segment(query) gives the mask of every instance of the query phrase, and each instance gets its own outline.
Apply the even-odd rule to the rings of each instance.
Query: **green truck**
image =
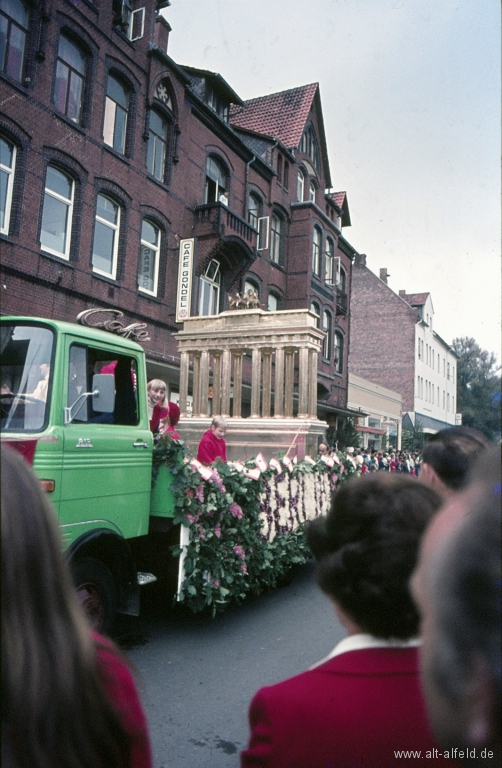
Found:
[[[178,567],[170,552],[170,544],[179,541],[179,529],[172,526],[174,500],[169,488],[172,478],[164,466],[152,494],[152,455],[154,440],[149,428],[145,352],[138,343],[115,333],[70,323],[27,317],[3,317],[1,321],[2,378],[1,383],[1,420],[2,442],[14,444],[30,460],[59,517],[65,552],[70,564],[78,594],[94,628],[103,632],[110,631],[116,611],[138,616],[140,601],[140,586],[157,578],[150,571],[156,568],[167,573]],[[115,330],[124,331],[120,323],[114,323]]]

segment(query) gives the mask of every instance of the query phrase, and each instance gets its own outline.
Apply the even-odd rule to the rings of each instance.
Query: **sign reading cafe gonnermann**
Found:
[[[194,255],[194,238],[180,240],[178,283],[176,305],[176,322],[183,322],[190,317],[191,293]]]

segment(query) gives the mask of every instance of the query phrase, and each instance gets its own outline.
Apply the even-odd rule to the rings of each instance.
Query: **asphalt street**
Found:
[[[142,617],[121,619],[117,634],[117,640],[135,667],[148,720],[154,753],[154,768],[235,768],[239,763],[239,752],[246,746],[248,738],[247,709],[253,694],[261,686],[273,683],[302,671],[326,655],[345,634],[326,598],[316,585],[312,562],[298,570],[291,584],[229,609],[214,619],[209,616],[195,615],[178,607],[174,609],[154,589],[144,595]]]

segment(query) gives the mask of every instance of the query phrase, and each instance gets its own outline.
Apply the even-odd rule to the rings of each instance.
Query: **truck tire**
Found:
[[[72,564],[72,573],[77,595],[92,629],[97,632],[107,635],[111,632],[115,616],[117,601],[116,587],[110,570],[100,561],[94,558],[89,557],[78,560]]]

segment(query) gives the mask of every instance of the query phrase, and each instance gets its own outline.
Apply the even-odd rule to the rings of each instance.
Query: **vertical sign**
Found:
[[[190,317],[192,279],[194,255],[194,238],[186,239],[180,241],[178,284],[176,304],[176,322],[183,322]]]

